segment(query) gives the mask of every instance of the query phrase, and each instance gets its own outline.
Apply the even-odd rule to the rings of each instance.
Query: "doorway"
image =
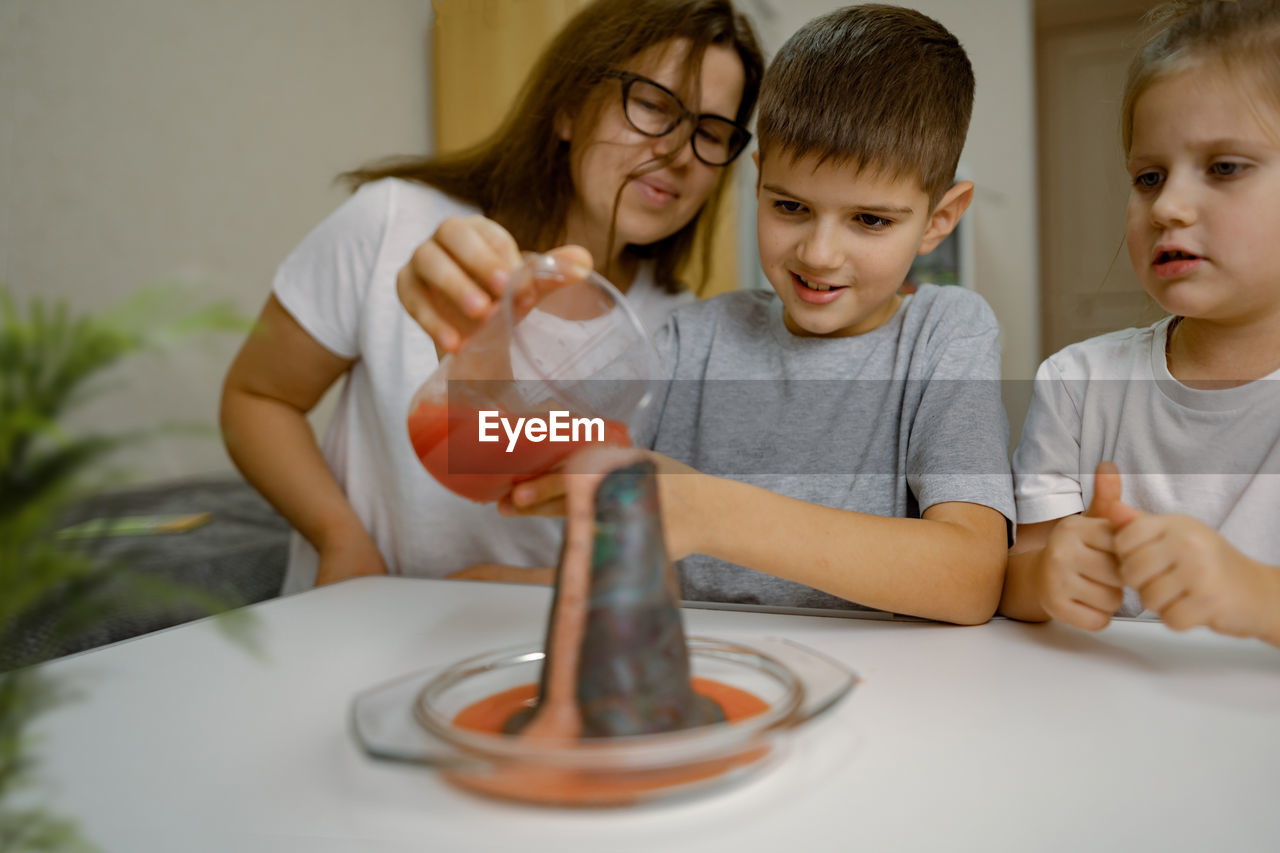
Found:
[[[1142,290],[1134,274],[1123,242],[1128,182],[1120,140],[1120,107],[1128,65],[1140,42],[1142,15],[1154,4],[1140,0],[1036,0],[1037,112],[1040,186],[1041,356],[1046,357],[1073,342],[1117,329],[1154,322],[1163,312]]]

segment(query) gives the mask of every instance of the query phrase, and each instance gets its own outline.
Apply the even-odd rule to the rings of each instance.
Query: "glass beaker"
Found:
[[[630,433],[649,403],[658,368],[656,352],[638,319],[618,289],[594,272],[547,255],[529,255],[526,264],[513,273],[498,306],[456,353],[445,356],[411,401],[408,419],[409,438],[421,463],[443,486],[466,498],[481,503],[499,500],[521,481],[542,475],[577,450],[587,446],[630,445]]]

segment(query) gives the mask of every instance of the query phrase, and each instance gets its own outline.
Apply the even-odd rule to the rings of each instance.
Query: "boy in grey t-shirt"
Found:
[[[982,298],[964,289],[926,286],[906,296],[901,289],[914,256],[929,252],[951,232],[973,197],[971,182],[953,183],[972,104],[974,75],[956,38],[934,20],[910,9],[864,4],[840,10],[807,23],[782,47],[763,79],[759,116],[758,241],[762,266],[775,293],[737,292],[679,310],[658,338],[671,377],[654,421],[637,442],[656,450],[668,551],[682,562],[683,594],[688,599],[825,607],[862,606],[960,623],[980,623],[991,617],[1000,598],[1013,505],[1007,450],[1007,422],[1000,398],[997,322]],[[507,512],[533,512],[554,504],[564,485],[554,476],[521,484],[504,503]],[[609,465],[624,451],[591,451]]]
[[[672,378],[659,401],[659,414],[636,441],[706,474],[729,478],[809,503],[878,516],[917,519],[935,505],[958,501],[991,508],[1012,520],[1013,510],[1007,455],[1008,429],[1000,397],[998,330],[993,314],[980,297],[962,288],[927,286],[906,297],[888,322],[859,336],[803,337],[787,331],[784,307],[775,294],[758,291],[728,294],[676,313],[656,341]],[[682,592],[685,599],[805,607],[850,607],[849,601],[806,585],[697,553],[680,561]],[[863,547],[838,556],[844,572],[867,570]],[[748,528],[744,538],[766,532]]]

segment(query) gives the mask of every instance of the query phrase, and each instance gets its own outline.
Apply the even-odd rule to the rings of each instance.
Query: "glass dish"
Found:
[[[462,729],[452,723],[458,712],[478,701],[515,687],[538,681],[544,655],[540,648],[518,648],[485,653],[449,666],[416,673],[356,695],[351,716],[354,737],[370,755],[437,768],[452,783],[481,794],[506,799],[560,806],[613,806],[628,805],[723,786],[752,775],[781,758],[793,730],[826,711],[851,691],[858,679],[848,668],[817,652],[787,640],[770,637],[750,645],[697,637],[688,639],[692,674],[755,694],[767,707],[763,712],[740,720],[654,735],[554,742]]]

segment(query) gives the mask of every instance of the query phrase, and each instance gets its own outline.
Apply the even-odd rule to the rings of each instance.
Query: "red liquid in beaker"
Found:
[[[408,418],[409,438],[424,468],[444,486],[462,497],[481,503],[494,502],[508,494],[516,483],[540,476],[578,450],[593,446],[631,446],[626,426],[616,421],[604,420],[603,440],[590,440],[595,434],[593,430],[580,429],[577,440],[552,441],[548,437],[538,442],[521,435],[512,446],[508,435],[501,426],[488,431],[499,439],[492,442],[480,442],[481,415],[478,409],[427,400],[420,403]],[[514,425],[516,419],[506,413],[499,413]]]

